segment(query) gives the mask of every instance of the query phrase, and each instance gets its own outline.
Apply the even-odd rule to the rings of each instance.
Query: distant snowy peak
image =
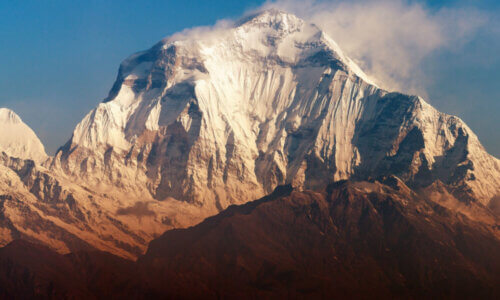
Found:
[[[16,113],[9,109],[5,108],[0,108],[0,122],[2,122],[2,124],[15,124],[22,123],[22,121],[18,115]]]
[[[40,163],[48,157],[41,142],[31,128],[27,126],[15,112],[6,108],[0,108],[0,150],[6,153],[10,156],[26,159],[30,159]]]

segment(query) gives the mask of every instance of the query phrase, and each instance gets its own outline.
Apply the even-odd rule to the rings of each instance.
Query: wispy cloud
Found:
[[[222,35],[227,34],[227,29],[232,27],[234,23],[234,20],[228,19],[222,19],[217,21],[215,25],[209,26],[199,26],[185,29],[166,38],[164,42],[184,40],[197,40],[202,39],[206,42],[211,40],[220,39]]]
[[[276,7],[293,13],[316,24],[334,39],[348,55],[358,63],[380,86],[390,90],[397,90],[426,96],[424,85],[425,75],[422,71],[421,64],[424,59],[438,50],[459,48],[471,38],[477,30],[488,22],[487,14],[476,9],[450,8],[430,9],[423,4],[415,1],[409,2],[401,0],[351,1],[345,0],[332,1],[297,0],[279,0],[265,3],[262,8]]]

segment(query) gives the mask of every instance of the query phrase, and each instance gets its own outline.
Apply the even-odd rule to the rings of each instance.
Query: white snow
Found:
[[[85,164],[84,172],[91,183],[118,185],[136,189],[147,186],[150,193],[160,190],[168,190],[177,185],[184,186],[184,196],[208,205],[217,201],[224,207],[237,199],[242,202],[257,198],[268,192],[278,184],[289,182],[301,187],[313,187],[321,181],[306,176],[307,157],[316,157],[320,163],[328,165],[324,180],[337,180],[350,178],[369,156],[373,167],[387,155],[395,155],[398,145],[394,145],[390,153],[361,153],[359,147],[354,141],[361,125],[376,119],[384,105],[380,98],[385,92],[378,89],[356,64],[344,54],[338,45],[320,29],[290,14],[277,10],[266,10],[248,17],[230,26],[221,26],[211,29],[185,31],[163,40],[160,46],[132,55],[122,65],[124,72],[120,90],[111,101],[99,104],[75,129],[72,141],[72,149],[82,149],[82,155],[77,151],[66,161],[72,174],[82,174],[81,163],[91,153],[93,165]],[[177,170],[183,177],[165,179],[162,168],[172,169],[172,165],[156,166],[153,173],[148,166],[133,159],[104,161],[103,156],[111,147],[117,156],[149,155],[150,145],[157,136],[158,142],[169,139],[161,134],[176,122],[182,126],[190,142],[185,150],[190,155],[182,170]],[[401,125],[400,134],[404,134],[414,125],[422,129],[426,146],[423,153],[431,166],[452,147],[457,136],[449,131],[454,117],[443,115],[419,98],[420,107]],[[485,170],[498,174],[499,162],[486,153],[471,131],[460,120],[459,125],[469,134],[475,153]],[[487,198],[497,192],[500,183],[498,177],[486,183],[467,182],[480,197]],[[202,117],[198,126],[189,111],[193,100]],[[148,84],[133,91],[133,81],[139,79]],[[168,160],[178,160],[174,151],[161,154]],[[158,79],[159,74],[165,74],[160,86],[152,87],[152,82]],[[418,172],[418,163],[415,163],[413,172]],[[301,140],[293,139],[294,134],[301,136]],[[385,143],[397,143],[388,139]]]
[[[47,158],[47,154],[45,152],[44,147],[32,129],[27,126],[21,119],[20,117],[11,110],[4,108],[0,108],[0,150],[11,156],[26,159],[31,159],[37,162],[41,162]]]

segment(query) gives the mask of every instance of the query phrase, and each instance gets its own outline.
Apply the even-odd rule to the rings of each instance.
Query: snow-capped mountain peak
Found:
[[[149,241],[165,229],[190,226],[230,205],[252,201],[270,193],[279,185],[290,185],[299,190],[323,191],[331,183],[346,180],[373,182],[385,178],[397,178],[396,187],[403,186],[418,192],[434,185],[443,187],[434,197],[451,195],[463,204],[470,203],[482,208],[500,195],[500,161],[486,152],[473,132],[459,118],[439,112],[419,97],[384,91],[373,84],[343,52],[336,43],[316,26],[283,11],[267,10],[249,16],[236,23],[188,30],[164,39],[149,49],[130,56],[120,66],[117,78],[108,96],[77,125],[70,140],[40,168],[35,164],[2,156],[3,166],[0,178],[2,193],[25,200],[8,202],[8,215],[17,227],[8,229],[10,238],[22,234],[45,241],[57,249],[76,249],[83,242],[73,237],[85,237],[85,243],[128,257],[137,256]],[[4,124],[23,125],[13,113],[3,111]],[[0,138],[6,139],[10,131],[0,123]],[[35,231],[24,224],[38,224]]]
[[[277,56],[286,61],[295,62],[306,57],[312,57],[321,53],[328,53],[326,57],[330,56],[343,63],[345,68],[353,72],[365,81],[374,85],[373,81],[363,72],[359,66],[343,53],[341,49],[334,40],[314,24],[308,23],[294,15],[278,9],[272,8],[249,15],[236,23],[235,27],[246,35],[254,31],[258,31],[260,35],[263,35],[262,41],[274,48],[276,48]]]
[[[10,123],[12,124],[21,123],[22,121],[16,113],[11,110],[6,108],[0,108],[0,122],[5,123]]]
[[[0,150],[11,156],[25,159],[29,159],[40,162],[46,159],[47,155],[45,152],[44,147],[32,129],[27,126],[16,113],[9,109],[5,108],[0,108]]]
[[[460,119],[438,112],[420,98],[381,90],[342,51],[336,43],[316,26],[293,15],[277,10],[267,10],[250,15],[231,25],[216,26],[210,29],[192,29],[166,38],[148,50],[132,55],[121,64],[117,79],[107,98],[85,117],[76,128],[72,138],[58,154],[54,166],[60,165],[70,176],[85,177],[89,183],[95,182],[137,191],[146,188],[153,198],[163,200],[169,198],[193,202],[217,211],[235,201],[242,202],[257,198],[273,190],[276,185],[290,183],[298,187],[315,189],[335,180],[370,177],[391,174],[401,177],[408,185],[423,186],[434,180],[442,180],[461,193],[470,194],[486,203],[497,193],[500,186],[500,162],[485,152],[477,139]]]

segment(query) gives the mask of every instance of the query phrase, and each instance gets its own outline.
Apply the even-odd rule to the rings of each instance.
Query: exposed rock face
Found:
[[[453,189],[458,198],[479,200],[486,205],[500,190],[500,161],[485,152],[474,133],[459,119],[439,112],[419,97],[387,92],[376,87],[350,59],[346,57],[335,43],[318,28],[284,12],[271,10],[252,15],[230,27],[202,33],[187,33],[168,38],[146,51],[135,54],[122,63],[117,79],[107,99],[87,115],[76,128],[70,141],[57,154],[51,167],[91,187],[115,188],[161,200],[172,198],[192,203],[213,214],[233,203],[241,203],[263,196],[282,183],[308,189],[322,188],[331,181],[351,178],[364,179],[381,175],[395,174],[414,187],[423,187],[438,179]]]
[[[3,154],[0,158],[0,247],[16,239],[22,239],[47,245],[61,253],[66,253],[82,250],[99,249],[130,259],[136,257],[144,252],[149,241],[170,228],[181,227],[200,222],[204,216],[197,210],[195,215],[188,207],[179,205],[172,208],[167,202],[135,201],[129,201],[127,195],[96,193],[51,172],[29,160],[13,158]]]
[[[44,147],[34,132],[22,121],[20,117],[11,110],[4,108],[0,108],[0,153],[5,151],[8,155],[24,159],[30,159],[39,162],[41,162],[48,158],[47,154],[45,152]]]
[[[486,298],[493,299],[499,295],[500,267],[498,229],[470,219],[416,194],[395,177],[384,180],[393,187],[376,182],[338,182],[329,186],[326,192],[280,190],[274,195],[240,206],[234,206],[194,227],[169,231],[151,243],[147,253],[139,260],[140,264],[158,272],[156,276],[181,295],[237,298],[241,297],[260,298],[377,298]]]
[[[104,199],[89,192],[72,183],[59,180],[46,170],[37,166],[30,160],[22,160],[4,155],[0,158],[2,173],[0,177],[2,181],[0,185],[0,245],[4,245],[15,239],[23,239],[47,245],[62,253],[66,253],[78,250],[101,249],[126,257],[130,257],[142,253],[142,248],[146,241],[130,230],[128,226],[120,223],[110,212],[109,206],[113,207],[112,199]]]

